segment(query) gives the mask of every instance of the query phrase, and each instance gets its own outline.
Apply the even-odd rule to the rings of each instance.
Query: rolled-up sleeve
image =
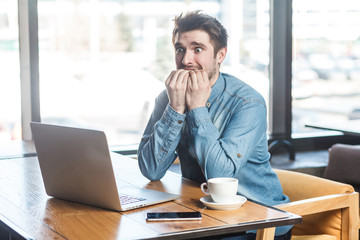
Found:
[[[155,181],[161,179],[174,161],[176,157],[175,150],[180,140],[181,130],[185,120],[185,115],[177,113],[168,103],[166,92],[162,92],[156,100],[154,110],[152,114],[142,137],[138,150],[138,163],[142,174],[150,180]]]

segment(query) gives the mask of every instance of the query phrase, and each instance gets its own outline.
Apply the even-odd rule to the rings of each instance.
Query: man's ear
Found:
[[[226,56],[227,52],[227,49],[228,48],[224,47],[222,48],[217,52],[217,56],[216,56],[218,64],[221,64],[224,60]]]

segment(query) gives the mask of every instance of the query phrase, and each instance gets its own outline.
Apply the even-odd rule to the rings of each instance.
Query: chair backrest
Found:
[[[324,176],[325,178],[345,183],[350,184],[358,191],[360,188],[360,145],[335,144],[329,149],[329,160],[328,165],[325,170]]]
[[[308,174],[287,170],[274,169],[278,176],[282,186],[284,193],[290,197],[290,201],[296,201],[316,197],[324,196],[334,194],[353,193],[354,189],[351,185],[345,184],[327,179],[322,178]]]
[[[275,170],[279,178],[283,188],[284,193],[290,198],[291,204],[278,207],[280,208],[300,215],[304,218],[302,223],[294,226],[292,233],[294,235],[306,235],[327,234],[335,236],[339,239],[345,239],[341,237],[351,234],[349,232],[355,230],[352,225],[347,232],[342,228],[349,228],[343,224],[347,221],[341,218],[350,218],[345,216],[343,209],[349,209],[350,205],[358,210],[356,203],[348,199],[356,199],[358,202],[358,194],[354,192],[354,188],[350,185],[337,182],[306,174],[285,170]],[[356,219],[354,220],[358,225],[358,215],[351,215],[351,219]],[[344,204],[340,203],[344,200]]]

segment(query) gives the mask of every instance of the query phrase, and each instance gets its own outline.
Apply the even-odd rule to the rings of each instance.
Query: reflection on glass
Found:
[[[21,120],[20,113],[21,115],[20,106],[20,81],[19,66],[18,21],[18,10],[17,1],[5,0],[0,0],[0,77],[0,142],[6,142],[12,140],[21,139],[21,132],[20,128]]]
[[[315,130],[303,127],[306,123],[310,123],[326,121],[337,121],[360,118],[360,17],[360,6],[357,0],[348,0],[344,1],[330,0],[320,0],[316,1],[304,0],[293,0],[293,28],[294,44],[293,67],[293,88],[292,92],[293,100],[293,133],[303,133]]]
[[[221,1],[214,0],[192,1],[138,1],[82,0],[60,0],[54,1],[38,0],[39,27],[41,116],[43,122],[102,129],[106,132],[110,144],[137,144],[153,107],[154,100],[158,93],[165,88],[163,83],[170,71],[174,69],[174,51],[171,43],[172,19],[181,12],[200,9],[220,19],[229,31],[229,54],[222,70],[233,74],[247,82],[268,98],[268,78],[267,69],[269,58],[268,54],[269,36],[269,5],[267,0]]]

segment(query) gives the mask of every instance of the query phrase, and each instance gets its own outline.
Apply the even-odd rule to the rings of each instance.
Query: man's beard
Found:
[[[216,68],[212,68],[210,72],[208,72],[208,77],[210,82],[211,82],[213,77],[217,74]],[[214,80],[216,80],[215,78]]]

